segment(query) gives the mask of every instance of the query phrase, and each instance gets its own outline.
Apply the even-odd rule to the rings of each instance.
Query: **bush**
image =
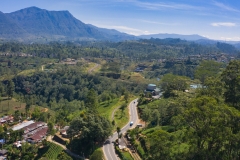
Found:
[[[91,156],[90,155],[90,160],[100,160],[104,159],[103,153],[101,149],[99,148],[100,149],[95,150]]]
[[[145,153],[142,147],[140,145],[137,147],[137,151],[140,156],[140,157],[144,159],[145,155]]]

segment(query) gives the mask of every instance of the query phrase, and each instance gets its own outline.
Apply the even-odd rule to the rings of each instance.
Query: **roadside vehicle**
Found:
[[[130,124],[131,127],[133,125],[133,121],[131,121]]]

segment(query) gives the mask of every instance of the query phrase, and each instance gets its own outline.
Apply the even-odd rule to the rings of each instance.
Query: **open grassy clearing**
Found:
[[[100,106],[98,108],[98,112],[103,116],[107,118],[111,121],[115,120],[115,125],[121,128],[127,124],[129,120],[129,111],[127,107],[122,110],[121,111],[120,106],[124,104],[126,102],[123,99],[123,97],[112,100],[109,104],[107,101],[105,102],[100,103]],[[129,100],[128,105],[132,100],[136,98],[137,97],[132,96]],[[114,130],[117,128],[115,126]]]
[[[36,71],[35,69],[28,69],[30,70],[25,70],[17,74],[20,75],[29,76],[33,75]]]
[[[19,113],[25,113],[25,109],[26,103],[21,102],[16,100],[16,99],[12,98],[14,99],[9,100],[5,97],[2,97],[2,102],[0,104],[0,116],[12,114],[14,114],[15,111],[18,110],[21,112]],[[52,116],[53,114],[54,116],[55,112],[47,108],[41,107],[42,106],[37,106],[33,105],[32,107],[31,105],[30,112],[32,112],[33,111],[35,107],[39,107],[40,111],[43,112],[49,112]]]
[[[118,97],[117,99],[113,99],[109,104],[107,101],[100,103],[100,105],[97,110],[98,110],[99,113],[103,116],[107,118],[112,121],[112,113],[114,110],[115,109],[123,104],[124,103],[123,99],[122,102]]]
[[[129,119],[129,112],[128,108],[123,109],[125,110],[117,109],[117,110],[114,115],[115,126],[122,128],[123,127],[127,124],[125,123],[128,123]]]

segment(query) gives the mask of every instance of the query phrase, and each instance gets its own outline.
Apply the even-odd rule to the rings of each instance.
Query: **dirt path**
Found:
[[[68,154],[78,159],[84,159],[84,158],[72,152],[68,149],[67,150],[66,146],[59,143],[53,140],[52,141],[52,136],[48,136],[47,139],[47,141],[54,143],[57,145],[58,145],[64,149]]]
[[[90,73],[96,69],[99,65],[100,64],[95,64],[95,66],[88,70],[88,73]]]
[[[116,111],[121,107],[119,106],[113,110],[111,117],[112,120],[114,120],[114,115]]]

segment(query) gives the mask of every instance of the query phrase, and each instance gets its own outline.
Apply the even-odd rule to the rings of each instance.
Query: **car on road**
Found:
[[[110,140],[108,139],[103,143],[106,144],[110,144]]]
[[[133,121],[131,121],[130,124],[131,127],[133,125]]]

